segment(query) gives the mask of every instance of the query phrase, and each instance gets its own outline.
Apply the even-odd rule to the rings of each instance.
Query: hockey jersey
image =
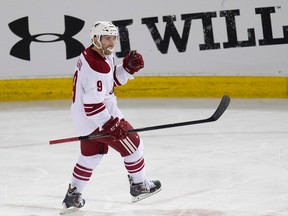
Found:
[[[123,118],[123,114],[119,109],[117,105],[116,97],[114,94],[114,86],[124,85],[129,79],[133,79],[133,76],[124,69],[122,65],[115,65],[114,57],[111,55],[103,57],[90,47],[89,47],[82,52],[75,68],[75,72],[73,80],[72,103],[71,108],[72,118],[76,129],[76,133],[80,136],[90,135],[96,128],[102,129],[102,127],[112,116],[115,117]]]

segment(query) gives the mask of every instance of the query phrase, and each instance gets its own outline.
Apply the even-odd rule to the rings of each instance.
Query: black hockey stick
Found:
[[[230,101],[230,97],[226,95],[224,95],[219,105],[216,110],[212,116],[206,119],[197,120],[184,122],[167,124],[154,126],[147,127],[129,130],[127,132],[128,134],[138,132],[139,132],[162,129],[176,127],[185,126],[189,125],[205,123],[216,121],[220,118],[225,111],[229,105]],[[83,140],[93,139],[105,137],[109,136],[109,134],[96,134],[94,135],[82,136],[78,137],[74,137],[56,140],[52,140],[48,143],[53,144],[58,144],[68,142]]]

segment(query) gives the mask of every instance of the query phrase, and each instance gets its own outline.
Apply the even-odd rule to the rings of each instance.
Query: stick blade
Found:
[[[211,120],[215,121],[219,119],[225,111],[229,105],[230,103],[230,97],[228,95],[224,95],[222,98],[220,103],[218,107],[214,113],[211,117]]]

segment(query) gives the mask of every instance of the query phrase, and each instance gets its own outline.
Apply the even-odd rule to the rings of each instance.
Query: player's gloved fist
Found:
[[[120,121],[118,117],[115,118],[115,120],[112,116],[102,127],[104,131],[108,133],[116,140],[118,140],[123,139],[127,137],[127,126],[126,121],[122,120]]]
[[[140,69],[144,68],[144,62],[141,54],[137,53],[137,51],[135,50],[133,50],[129,52],[123,60],[123,68],[129,73],[133,75],[134,73],[139,71]]]

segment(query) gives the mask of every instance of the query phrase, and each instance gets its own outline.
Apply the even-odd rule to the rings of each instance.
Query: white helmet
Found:
[[[96,46],[96,47],[100,49],[102,48],[102,43],[101,45],[100,39],[102,35],[109,35],[116,36],[117,40],[118,38],[118,31],[115,25],[110,22],[106,21],[96,21],[90,30],[90,36],[92,44]],[[94,38],[95,36],[100,44],[100,47],[97,46],[94,42]]]

